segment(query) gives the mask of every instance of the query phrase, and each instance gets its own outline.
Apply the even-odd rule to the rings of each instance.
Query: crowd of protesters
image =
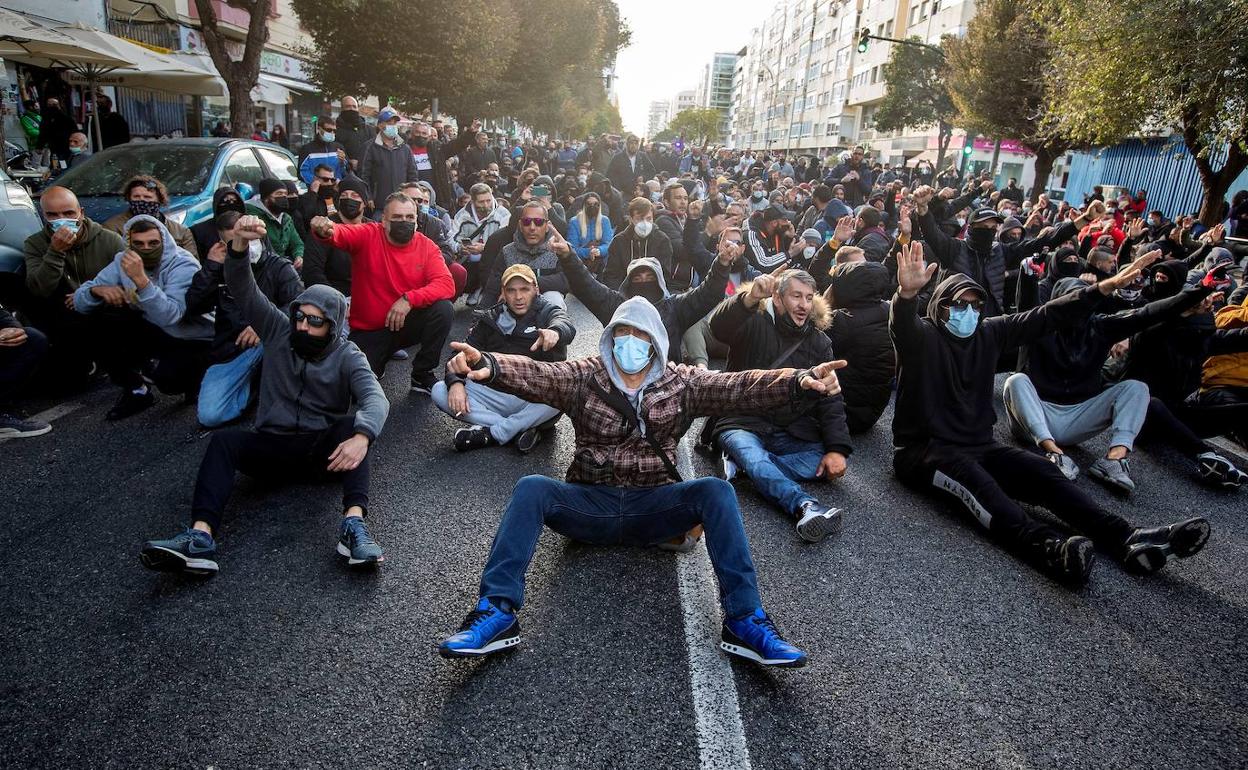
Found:
[[[564,482],[537,474],[520,479],[491,546],[476,607],[439,649],[447,657],[484,655],[517,645],[525,574],[544,526],[581,541],[687,550],[706,537],[724,608],[722,649],[765,665],[800,666],[807,660],[763,610],[733,482],[747,482],[793,524],[798,538],[817,543],[836,531],[851,500],[834,482],[848,472],[856,435],[876,429],[891,404],[895,475],[901,483],[951,504],[1017,556],[1062,582],[1085,583],[1097,548],[1134,572],[1150,573],[1201,550],[1211,532],[1204,517],[1140,527],[1107,510],[1085,492],[1069,449],[1104,434],[1108,448],[1085,472],[1120,495],[1158,480],[1137,478],[1129,462],[1138,445],[1168,445],[1190,458],[1192,474],[1211,485],[1237,489],[1248,477],[1208,441],[1213,436],[1248,442],[1248,288],[1226,235],[1248,218],[1248,194],[1237,194],[1224,224],[1205,228],[1186,215],[1150,209],[1146,191],[1107,200],[1096,191],[1078,206],[1027,197],[1013,178],[999,190],[987,176],[870,162],[861,147],[825,159],[650,144],[633,136],[521,142],[471,126],[408,118],[386,106],[372,127],[349,96],[299,152],[300,185],[268,178],[249,197],[229,186],[215,191],[212,217],[188,229],[164,214],[169,198],[160,179],[139,175],[118,190],[129,210],[103,223],[88,219],[71,189],[52,185],[38,199],[46,226],[26,240],[24,272],[0,278],[0,438],[40,436],[51,426],[18,413],[18,400],[32,379],[80,390],[104,374],[119,392],[106,420],[132,419],[166,395],[181,395],[213,433],[194,485],[190,529],[143,545],[141,561],[151,569],[211,576],[218,569],[215,538],[237,473],[276,481],[328,473],[343,489],[337,552],[352,566],[374,567],[386,557],[367,526],[370,455],[392,407],[378,382],[391,362],[407,361],[412,390],[464,425],[449,440],[457,452],[509,445],[527,454],[565,414],[575,426],[576,446]],[[722,457],[723,478],[684,479],[675,464],[675,443],[702,416],[699,444]],[[597,356],[568,360],[568,345],[579,332],[566,309],[570,293],[601,323]],[[993,434],[999,395],[1017,445],[1004,445]],[[474,320],[464,340],[448,340],[459,301]],[[1059,529],[1022,505],[1047,507],[1067,525]]]

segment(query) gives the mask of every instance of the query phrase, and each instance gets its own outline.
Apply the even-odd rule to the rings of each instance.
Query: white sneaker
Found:
[[[738,469],[736,464],[729,456],[725,454],[722,459],[724,479],[728,481],[732,481],[736,477]]]

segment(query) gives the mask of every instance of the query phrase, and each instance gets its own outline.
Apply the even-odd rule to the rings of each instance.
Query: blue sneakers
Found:
[[[343,518],[340,530],[340,538],[337,545],[337,553],[347,558],[348,566],[367,568],[374,567],[385,560],[382,549],[369,532],[363,518],[356,516]]]
[[[761,665],[788,667],[800,667],[806,664],[808,658],[802,650],[784,640],[773,622],[760,607],[751,614],[739,619],[724,619],[720,647],[731,654],[753,661]]]
[[[219,566],[215,560],[215,543],[211,535],[202,531],[189,528],[171,539],[146,541],[141,551],[140,558],[143,565],[152,570],[179,573],[183,572],[205,576],[216,575]]]
[[[474,657],[483,656],[518,645],[521,641],[519,624],[515,614],[503,611],[494,605],[487,598],[481,597],[474,611],[468,614],[458,632],[447,638],[438,647],[441,657]]]

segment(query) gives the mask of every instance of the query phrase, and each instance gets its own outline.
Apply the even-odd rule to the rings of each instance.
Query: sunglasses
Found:
[[[323,184],[332,184],[336,181],[334,177],[317,177],[317,181],[321,182]]]
[[[984,301],[980,300],[970,300],[958,299],[949,303],[949,308],[956,310],[963,311],[970,308],[980,312],[984,306]]]
[[[310,327],[319,329],[329,323],[329,319],[323,316],[305,314],[302,310],[295,310],[292,315],[293,318],[296,323],[306,321]]]
[[[525,217],[520,219],[521,226],[532,227],[544,227],[547,222],[546,218]]]

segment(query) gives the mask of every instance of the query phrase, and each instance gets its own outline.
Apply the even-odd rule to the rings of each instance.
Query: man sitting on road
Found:
[[[121,191],[121,197],[128,203],[128,209],[111,217],[103,223],[103,227],[123,235],[125,226],[130,219],[139,215],[146,215],[154,217],[164,225],[178,246],[198,260],[199,255],[195,239],[190,229],[178,222],[165,217],[161,210],[169,204],[168,190],[161,181],[149,175],[137,175],[126,182]]]
[[[654,222],[654,207],[651,201],[644,198],[635,198],[628,205],[629,225],[622,231],[615,234],[608,247],[608,255],[602,274],[602,282],[608,286],[619,285],[625,278],[625,273],[629,264],[638,258],[651,257],[658,261],[666,278],[671,276],[673,252],[671,243],[662,231],[657,231]]]
[[[313,220],[310,227],[313,236],[352,255],[352,298],[350,318],[351,340],[363,350],[374,373],[380,378],[390,357],[397,351],[420,343],[420,351],[412,357],[411,391],[429,394],[437,380],[433,372],[448,336],[454,312],[450,301],[456,288],[437,245],[416,231],[418,210],[411,198],[396,192],[385,200],[382,221],[350,225],[319,217]]]
[[[725,478],[732,481],[738,468],[747,475],[761,496],[795,520],[797,534],[808,542],[821,542],[841,525],[841,510],[824,505],[801,486],[800,481],[839,479],[846,471],[846,458],[852,453],[842,397],[838,394],[786,409],[776,409],[764,415],[720,417],[712,430],[724,454]],[[805,369],[833,359],[831,342],[824,332],[828,323],[828,308],[809,272],[789,269],[762,276],[720,305],[709,321],[714,337],[729,347],[726,371],[741,371],[787,367]]]
[[[502,301],[481,311],[467,335],[466,344],[483,351],[527,356],[540,361],[562,361],[566,359],[566,350],[576,331],[565,309],[547,301],[537,293],[537,277],[528,265],[513,265],[504,272]],[[509,443],[516,437],[516,447],[522,454],[531,451],[541,439],[541,427],[558,419],[559,410],[492,389],[448,369],[443,380],[434,386],[431,399],[439,409],[457,419],[471,423],[476,427],[457,429],[454,438],[455,450],[464,451]]]
[[[330,286],[310,286],[283,310],[275,306],[259,292],[249,258],[249,242],[266,236],[263,220],[247,215],[234,224],[224,268],[227,290],[258,334],[264,353],[255,431],[230,429],[214,432],[199,470],[192,501],[192,527],[169,539],[145,542],[140,555],[143,564],[152,570],[212,576],[218,571],[215,537],[238,470],[253,478],[285,481],[328,473],[340,479],[343,489],[343,518],[336,550],[351,566],[374,567],[384,559],[381,547],[372,538],[363,520],[368,508],[369,448],[383,430],[390,406],[362,351],[346,338],[346,299]]]
[[[160,359],[152,374],[153,383],[165,393],[195,395],[209,362],[208,354],[213,334],[212,322],[200,314],[186,313],[186,293],[200,266],[192,256],[176,244],[165,226],[153,216],[142,215],[132,218],[124,228],[127,247],[117,253],[113,262],[79,287],[71,299],[76,312],[92,316],[89,329],[95,358],[104,366],[114,384],[122,387],[122,395],[105,417],[109,420],[123,419],[151,407],[157,400],[142,372],[152,358]]]
[[[474,307],[480,300],[482,289],[481,260],[486,241],[496,232],[509,224],[511,216],[507,209],[496,201],[489,185],[477,182],[470,189],[471,203],[458,211],[453,219],[450,238],[453,250],[468,272],[466,289],[469,293],[466,304]]]
[[[561,268],[560,256],[573,254],[570,246],[557,231],[549,219],[545,205],[538,200],[530,200],[521,207],[512,222],[514,233],[512,240],[503,247],[494,261],[490,277],[486,282],[483,294],[489,297],[500,296],[502,287],[501,275],[509,267],[516,264],[524,264],[532,268],[539,281],[539,290],[546,300],[561,307],[566,307],[565,295],[569,289],[567,280]]]
[[[274,252],[292,262],[296,270],[302,269],[304,247],[290,210],[297,199],[290,195],[284,182],[278,179],[266,178],[258,184],[258,195],[246,204],[246,214],[261,217],[266,226],[269,244]]]
[[[922,244],[914,241],[898,256],[898,292],[892,302],[890,328],[898,354],[900,372],[893,424],[895,473],[902,483],[925,493],[937,493],[964,509],[997,540],[1060,580],[1078,584],[1086,583],[1094,560],[1093,542],[1086,537],[1066,535],[1024,510],[1017,501],[1041,505],[1094,539],[1133,572],[1150,573],[1161,569],[1172,556],[1190,557],[1202,549],[1210,534],[1205,518],[1193,518],[1163,527],[1138,528],[1098,505],[1049,461],[1027,451],[995,443],[993,398],[995,365],[1004,350],[1030,343],[1062,327],[1085,322],[1097,299],[1130,282],[1153,256],[1136,261],[1132,269],[1024,313],[983,318],[989,291],[958,272],[939,283],[930,299],[925,319],[917,316],[916,297],[935,274],[938,264],[924,265]]]
[[[518,482],[498,530],[481,580],[479,601],[458,632],[442,642],[439,653],[448,657],[480,656],[516,646],[520,640],[516,611],[522,607],[525,574],[545,525],[571,538],[596,544],[657,544],[681,537],[697,524],[703,524],[725,614],[721,648],[764,665],[800,666],[806,663],[806,653],[786,642],[762,608],[749,549],[734,491],[724,480],[709,478],[681,481],[674,459],[677,442],[697,416],[772,412],[811,395],[835,394],[839,390],[834,369],[841,364],[830,361],[812,370],[720,373],[667,363],[667,334],[657,310],[648,301],[635,296],[621,305],[600,338],[599,356],[550,364],[525,357],[483,353],[461,342],[452,345],[458,352],[447,365],[450,371],[528,401],[542,402],[568,414],[574,424],[577,445],[564,483],[542,476],[526,476]]]
[[[51,430],[51,425],[40,420],[26,418],[17,412],[16,399],[42,361],[48,349],[47,338],[35,328],[22,326],[12,314],[0,306],[0,439],[32,437],[44,434]]]
[[[201,269],[194,277],[186,295],[187,314],[213,313],[215,330],[211,354],[213,364],[206,370],[201,386],[197,406],[199,423],[208,428],[218,427],[240,417],[250,401],[252,381],[261,363],[263,350],[260,338],[251,322],[225,285],[224,268],[228,249],[227,242],[233,238],[234,227],[243,215],[230,211],[218,216],[217,222],[222,240],[212,246]],[[287,307],[305,288],[292,265],[272,251],[265,239],[248,240],[248,259],[257,287],[264,297],[277,307]]]
[[[309,232],[305,242],[305,262],[302,274],[305,285],[322,284],[332,286],[349,299],[351,295],[351,256],[346,251],[321,242]],[[355,225],[367,222],[368,200],[368,190],[361,180],[353,179],[344,180],[338,185],[335,212],[328,217],[331,222]]]

